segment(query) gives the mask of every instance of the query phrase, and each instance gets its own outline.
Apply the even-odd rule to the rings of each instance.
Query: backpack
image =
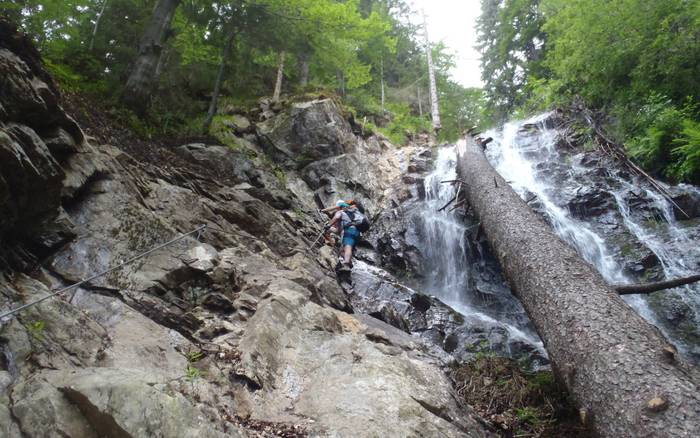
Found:
[[[369,230],[370,226],[369,220],[367,218],[362,212],[358,209],[354,211],[345,211],[350,220],[350,226],[354,225],[357,229],[357,230],[361,232],[365,232]]]
[[[364,215],[366,215],[366,212],[364,206],[361,201],[357,200],[353,200],[352,203],[356,208],[358,210]]]

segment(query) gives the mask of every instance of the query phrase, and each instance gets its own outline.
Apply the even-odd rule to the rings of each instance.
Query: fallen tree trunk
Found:
[[[618,285],[614,287],[618,294],[622,295],[641,294],[646,294],[694,283],[700,281],[700,274],[692,276],[665,281],[642,284],[626,285]]]
[[[700,372],[675,355],[673,348],[658,330],[639,315],[613,290],[593,267],[581,259],[574,249],[561,240],[520,198],[491,166],[485,157],[482,149],[470,137],[460,151],[459,175],[465,182],[464,190],[469,202],[479,218],[486,236],[514,292],[520,299],[544,342],[558,377],[567,387],[581,408],[581,416],[599,435],[607,437],[658,436],[700,436],[700,395],[698,391]]]

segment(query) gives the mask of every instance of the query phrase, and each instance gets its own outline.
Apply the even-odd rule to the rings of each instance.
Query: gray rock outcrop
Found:
[[[0,310],[9,310],[109,268],[203,224],[208,226],[198,242],[195,235],[0,322],[0,435],[11,437],[71,436],[166,437],[268,436],[280,433],[316,436],[491,436],[468,406],[461,405],[443,369],[451,357],[431,344],[372,317],[356,313],[349,296],[338,286],[333,270],[335,256],[327,249],[308,251],[320,228],[314,199],[345,195],[349,186],[357,187],[377,212],[389,204],[391,182],[400,181],[401,164],[384,142],[356,138],[332,100],[302,103],[272,115],[257,129],[263,145],[249,144],[255,153],[245,155],[220,145],[186,145],[173,152],[162,147],[143,157],[129,155],[121,145],[88,145],[76,124],[59,108],[60,98],[33,51],[26,58],[27,42],[11,47],[0,44],[0,71],[11,85],[0,93],[0,241],[5,261],[0,271]],[[311,184],[310,170],[291,165],[293,158],[303,154],[339,169],[332,180]],[[371,166],[359,173],[343,160],[359,160],[358,154],[371,154]]]

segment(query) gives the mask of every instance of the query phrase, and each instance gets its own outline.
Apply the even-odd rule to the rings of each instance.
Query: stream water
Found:
[[[639,282],[675,278],[698,274],[700,266],[700,229],[698,220],[682,216],[669,200],[657,192],[646,182],[611,164],[595,154],[569,150],[560,142],[561,134],[545,122],[551,115],[545,114],[526,121],[509,123],[500,130],[487,133],[495,139],[487,150],[487,155],[496,169],[526,201],[549,222],[559,236],[569,243],[612,284]],[[626,296],[625,300],[650,322],[657,325],[683,353],[696,362],[700,359],[700,283],[656,294]],[[675,198],[700,202],[700,193],[696,187],[682,185],[668,188]]]

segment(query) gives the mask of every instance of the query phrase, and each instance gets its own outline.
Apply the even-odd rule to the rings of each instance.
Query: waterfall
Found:
[[[457,220],[454,213],[441,213],[437,211],[455,196],[455,186],[451,184],[442,182],[456,179],[456,147],[447,147],[439,151],[435,169],[425,180],[425,188],[426,198],[421,210],[423,246],[421,251],[427,263],[427,274],[426,289],[452,306],[462,306],[466,303],[463,298],[463,292],[468,285],[467,252],[466,225],[461,221]]]
[[[626,282],[626,278],[621,274],[621,270],[604,245],[604,240],[583,222],[573,219],[566,209],[557,205],[550,194],[558,189],[537,176],[536,165],[541,162],[555,162],[557,153],[554,147],[557,137],[556,132],[544,129],[541,136],[533,137],[518,137],[519,124],[510,123],[505,125],[499,142],[500,148],[490,148],[490,158],[496,169],[524,199],[535,194],[537,200],[542,204],[546,218],[558,234],[577,249],[584,259],[598,268],[602,275],[610,282]],[[531,123],[537,122],[536,118]],[[527,159],[528,155],[533,158]]]
[[[422,290],[438,298],[466,317],[466,324],[487,325],[505,329],[511,339],[531,345],[546,356],[543,345],[534,331],[521,305],[505,285],[499,274],[494,275],[478,270],[485,263],[479,252],[469,244],[468,233],[477,231],[478,224],[466,224],[464,218],[457,213],[461,210],[450,211],[455,204],[451,205],[443,211],[438,211],[454,197],[457,189],[455,185],[442,182],[456,180],[457,145],[439,148],[434,169],[424,181],[425,199],[417,206],[414,221],[417,233],[420,237],[419,249],[424,259]]]
[[[552,114],[545,114],[525,121],[508,123],[500,130],[487,133],[495,139],[487,150],[487,156],[496,169],[521,197],[532,206],[550,224],[560,237],[570,244],[612,284],[639,282],[626,267],[630,252],[648,254],[643,260],[651,266],[637,269],[648,276],[658,272],[659,277],[668,279],[697,274],[700,263],[700,235],[697,221],[678,222],[671,203],[642,180],[634,179],[622,169],[593,152],[584,152],[568,149],[560,144],[561,134],[546,123]],[[662,296],[626,296],[625,300],[650,322],[658,326],[680,349],[694,360],[700,359],[700,285],[695,284],[667,292]],[[672,192],[694,196],[700,202],[700,191],[691,186],[668,187]]]

